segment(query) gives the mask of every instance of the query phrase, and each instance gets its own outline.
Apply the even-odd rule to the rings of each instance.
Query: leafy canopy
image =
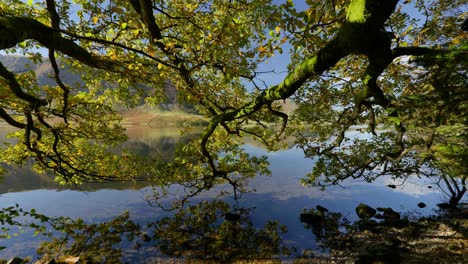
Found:
[[[466,33],[463,29],[466,5],[465,1],[405,1],[399,4],[397,0],[308,1],[306,10],[297,10],[293,2],[201,0],[167,1],[150,0],[30,1],[7,0],[0,3],[0,49],[8,53],[23,53],[38,61],[44,60],[36,50],[46,48],[57,85],[40,87],[32,72],[12,72],[0,63],[0,118],[19,130],[11,135],[18,139],[16,144],[6,144],[0,155],[4,162],[20,164],[33,158],[36,170],[56,172],[58,181],[66,183],[90,181],[147,179],[163,189],[174,184],[184,185],[187,198],[220,183],[231,183],[235,193],[246,190],[246,178],[268,172],[266,158],[249,156],[242,148],[242,136],[254,136],[272,150],[277,149],[283,136],[294,135],[307,157],[318,159],[316,165],[303,184],[335,184],[349,177],[372,180],[380,176],[405,177],[411,175],[442,176],[458,195],[466,191],[466,93]],[[156,157],[140,157],[120,147],[126,137],[115,106],[131,107],[142,101],[156,104],[164,101],[164,88],[168,83],[177,89],[179,101],[193,105],[210,121],[199,139],[178,148],[175,160],[169,161]],[[262,81],[262,64],[287,50],[291,58],[286,78],[276,85],[267,88]],[[85,84],[78,86],[63,83],[60,74],[64,64],[82,75]],[[299,108],[291,115],[284,114],[278,101],[293,97]],[[367,132],[354,135],[355,127],[368,124]]]

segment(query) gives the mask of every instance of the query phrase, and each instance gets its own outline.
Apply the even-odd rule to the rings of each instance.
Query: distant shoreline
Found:
[[[153,128],[178,126],[180,124],[186,122],[193,123],[196,125],[201,125],[207,122],[203,116],[194,114],[187,113],[180,111],[160,111],[162,112],[154,111],[144,111],[132,109],[125,111],[122,115],[123,119],[121,123],[123,126],[140,125],[146,125]]]
[[[160,111],[162,112],[153,111],[155,112],[138,110],[131,109],[121,113],[122,117],[121,125],[126,126],[142,125],[146,125],[150,127],[166,127],[177,126],[181,123],[186,122],[193,123],[196,125],[200,125],[207,122],[203,116],[194,114],[187,113],[180,111]],[[9,128],[16,129],[3,120],[0,119],[0,128]]]

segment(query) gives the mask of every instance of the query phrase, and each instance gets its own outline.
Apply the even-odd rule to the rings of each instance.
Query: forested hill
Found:
[[[21,73],[31,71],[35,72],[39,86],[48,85],[54,86],[57,85],[53,77],[53,70],[49,61],[45,58],[43,62],[35,63],[26,57],[18,55],[0,55],[0,61],[6,68],[14,73]],[[68,65],[62,63],[60,70],[61,79],[64,83],[73,87],[78,91],[84,89],[83,83],[79,74],[72,71]],[[166,97],[166,103],[161,105],[162,110],[167,110],[180,109],[177,102],[177,90],[168,82],[164,86]],[[148,87],[148,94],[151,94],[151,90],[155,87]]]

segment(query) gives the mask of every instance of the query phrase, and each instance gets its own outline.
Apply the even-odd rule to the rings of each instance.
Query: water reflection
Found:
[[[322,192],[318,188],[302,187],[299,182],[300,178],[310,171],[314,161],[304,158],[302,151],[292,148],[270,154],[258,147],[246,145],[245,149],[252,155],[268,155],[272,173],[271,177],[258,177],[251,180],[250,185],[255,192],[244,194],[241,200],[233,201],[231,196],[226,196],[221,200],[230,204],[231,208],[252,208],[247,219],[244,214],[237,212],[242,223],[240,227],[253,229],[241,229],[236,233],[257,234],[272,220],[287,226],[288,232],[281,235],[283,242],[267,252],[279,252],[279,247],[297,248],[298,252],[318,248],[314,233],[304,229],[304,225],[300,220],[300,214],[305,209],[314,208],[320,204],[331,211],[338,212],[350,220],[358,220],[353,208],[358,204],[365,203],[373,207],[386,207],[391,206],[400,211],[411,211],[422,215],[431,213],[443,196],[434,188],[430,189],[418,182],[408,187],[392,189],[385,186],[393,183],[382,178],[373,184],[356,181],[349,181],[342,184],[343,187],[332,187]],[[86,184],[78,186],[61,186],[54,182],[52,175],[36,175],[28,167],[18,168],[8,167],[11,171],[0,184],[0,207],[6,207],[17,203],[27,210],[35,208],[41,213],[52,216],[82,217],[91,222],[108,220],[119,215],[125,210],[129,210],[132,219],[138,223],[143,224],[174,215],[164,212],[157,208],[150,208],[143,198],[146,193],[151,191],[145,182],[131,183]],[[178,128],[164,129],[155,129],[135,126],[128,129],[129,140],[125,145],[141,155],[166,157],[168,160],[174,156],[176,142],[183,143],[193,139],[201,131],[196,131],[192,134],[182,136]],[[32,241],[27,235],[12,240],[0,241],[0,246],[9,246],[6,250],[0,251],[0,257],[11,257],[18,248],[23,255],[34,255],[34,246],[29,246],[31,251],[25,250],[24,246]],[[217,198],[221,191],[230,189],[226,186],[219,186],[202,194],[192,201],[191,205]],[[228,212],[224,204],[218,211],[214,210],[217,220],[212,223],[218,228],[228,224],[225,219]],[[183,221],[193,221],[197,219],[187,211],[186,215],[166,222],[167,227]],[[158,241],[161,251],[166,247],[168,254],[177,255],[169,241]],[[184,243],[193,256],[195,249],[203,248],[203,243],[197,244],[193,241]],[[174,241],[182,235],[159,228],[160,235],[169,236]],[[222,244],[218,246],[231,249],[238,244]],[[427,207],[423,209],[416,206],[421,202],[427,203]],[[208,231],[215,237],[221,235],[213,231]],[[222,258],[229,259],[230,255],[226,253]],[[200,242],[209,238],[200,237]],[[6,132],[0,128],[0,135]]]
[[[22,167],[3,165],[8,172],[0,183],[0,194],[20,192],[35,190],[74,190],[92,192],[104,189],[125,190],[131,189],[138,190],[151,185],[147,182],[122,182],[90,183],[85,183],[78,186],[69,185],[65,186],[61,185],[54,181],[54,176],[50,174],[38,174],[32,171],[30,163]],[[195,129],[191,134],[181,135],[180,131],[177,127],[151,129],[144,126],[132,126],[127,129],[129,140],[121,146],[130,150],[140,155],[162,158],[169,160],[174,158],[176,144],[179,143],[183,144],[192,140],[200,133],[200,129]],[[13,131],[7,127],[0,127],[0,138],[5,138],[7,133]]]
[[[156,247],[165,255],[173,257],[187,257],[193,259],[204,259],[228,262],[240,259],[244,260],[251,259],[268,259],[281,255],[289,255],[290,253],[287,247],[282,245],[281,234],[287,232],[286,227],[273,220],[267,221],[263,227],[255,227],[250,217],[250,209],[238,208],[232,210],[230,204],[220,201],[203,202],[178,211],[174,216],[162,218],[151,225],[154,229],[152,238],[155,242]]]

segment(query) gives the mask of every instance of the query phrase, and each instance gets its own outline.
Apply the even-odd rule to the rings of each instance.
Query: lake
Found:
[[[409,179],[404,186],[391,189],[385,185],[395,183],[390,179],[379,179],[371,184],[360,181],[346,181],[340,186],[331,187],[322,192],[319,188],[303,187],[299,180],[312,169],[313,161],[305,158],[301,150],[292,148],[270,153],[260,148],[250,145],[245,145],[245,149],[251,154],[268,156],[272,173],[270,177],[258,177],[251,180],[250,185],[255,192],[244,194],[238,202],[241,207],[254,208],[250,215],[255,226],[262,227],[269,220],[277,220],[288,227],[288,232],[282,237],[286,245],[297,247],[299,253],[307,249],[314,249],[318,246],[315,237],[311,231],[304,228],[304,224],[300,222],[299,216],[303,209],[315,208],[316,205],[322,205],[332,211],[340,212],[350,220],[358,219],[353,209],[360,203],[365,203],[373,207],[391,207],[398,211],[422,215],[433,214],[436,204],[443,201],[445,197],[435,185],[432,189],[418,179]],[[143,197],[150,192],[150,187],[143,183],[133,184],[126,183],[92,184],[85,184],[78,189],[59,185],[53,182],[53,176],[36,175],[27,168],[10,168],[11,172],[6,175],[0,185],[0,207],[4,208],[16,204],[25,209],[35,208],[38,212],[50,216],[80,217],[90,221],[105,221],[117,216],[127,209],[136,222],[144,223],[169,214],[157,208],[149,206]],[[147,151],[155,148],[166,153],[173,151],[175,143],[185,139],[179,135],[177,128],[151,128],[144,126],[134,126],[129,128],[129,143]],[[43,237],[32,237],[30,233],[25,233],[13,238],[1,240],[0,245],[8,247],[0,252],[0,258],[9,258],[15,256],[34,256],[35,248]],[[194,199],[194,201],[211,200],[218,196],[218,191],[207,191]],[[4,126],[0,128],[0,135],[3,139],[8,128]],[[421,209],[416,205],[420,202],[426,203],[428,207]],[[228,196],[221,199],[233,204],[233,198]]]

